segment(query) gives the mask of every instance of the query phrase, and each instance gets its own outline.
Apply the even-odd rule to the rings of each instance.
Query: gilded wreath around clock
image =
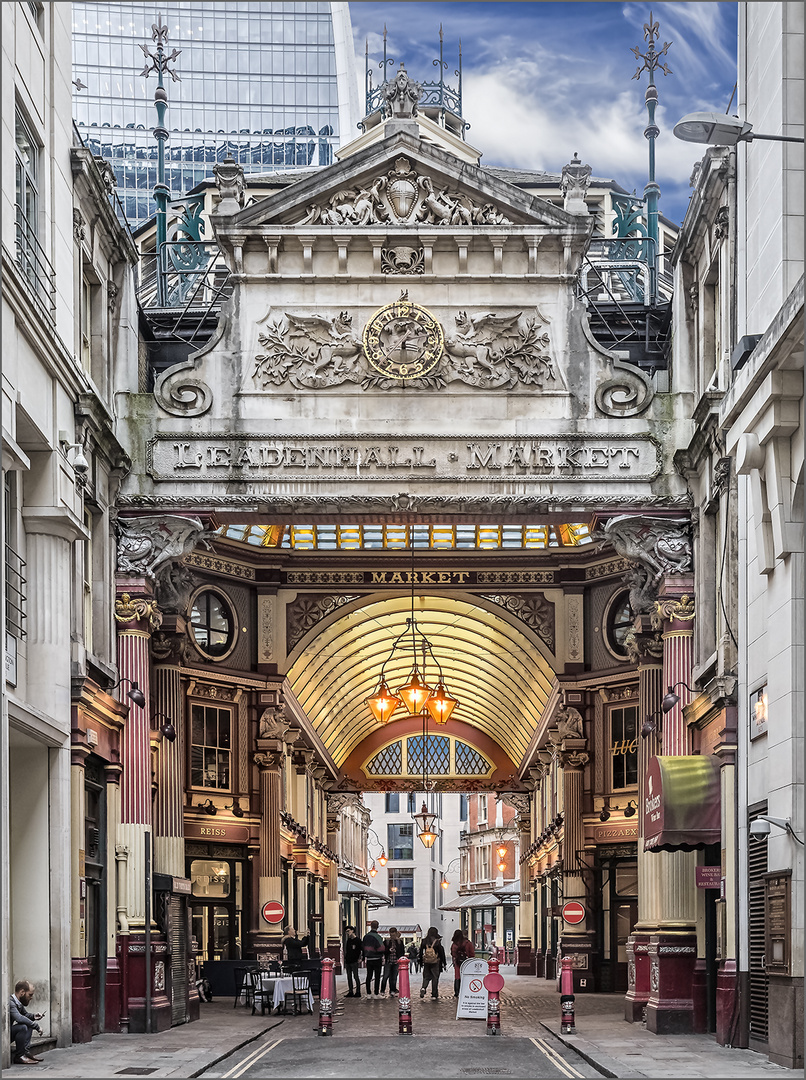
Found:
[[[365,356],[373,368],[386,378],[405,379],[415,379],[428,374],[440,360],[444,347],[444,338],[441,326],[428,310],[403,298],[378,310],[367,323],[363,332],[363,344]]]

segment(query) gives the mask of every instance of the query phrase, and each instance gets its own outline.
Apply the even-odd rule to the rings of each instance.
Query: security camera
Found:
[[[85,457],[80,447],[79,447],[72,462],[75,472],[83,475],[89,472],[89,463]]]
[[[750,835],[757,838],[768,836],[771,830],[770,822],[765,819],[759,818],[752,821],[749,828]]]

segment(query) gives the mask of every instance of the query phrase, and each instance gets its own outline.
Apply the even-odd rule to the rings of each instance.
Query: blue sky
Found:
[[[388,31],[388,54],[421,82],[439,77],[432,62],[438,55],[440,22],[443,27],[447,79],[457,67],[459,38],[463,55],[463,114],[471,125],[466,139],[483,153],[482,164],[558,171],[576,153],[593,168],[593,175],[617,180],[624,188],[642,193],[647,177],[647,142],[643,135],[647,116],[644,99],[648,73],[633,81],[638,63],[630,49],[636,45],[646,52],[643,29],[651,10],[660,27],[660,44],[673,42],[665,59],[673,74],[656,73],[660,103],[655,117],[662,131],[657,143],[656,177],[661,187],[660,211],[677,224],[682,221],[690,195],[689,176],[705,148],[675,140],[671,128],[686,113],[702,109],[725,112],[736,80],[736,2],[676,2],[645,4],[614,2],[445,2],[381,3],[374,0],[351,0],[350,7],[357,57],[362,70],[366,39],[377,85],[384,23]]]

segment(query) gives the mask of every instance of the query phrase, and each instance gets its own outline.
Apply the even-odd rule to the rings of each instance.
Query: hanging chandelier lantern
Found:
[[[374,861],[373,859],[373,863],[369,871],[370,876],[374,879],[378,872]]]
[[[441,666],[434,654],[430,641],[418,626],[415,616],[415,593],[414,544],[412,536],[411,549],[411,580],[410,614],[406,621],[406,627],[393,642],[390,653],[382,665],[375,692],[364,701],[380,724],[387,724],[395,712],[402,704],[410,716],[428,713],[438,725],[445,724],[460,701],[450,694],[445,684]],[[398,650],[411,653],[412,663],[407,681],[395,691],[391,690],[385,678],[385,669]],[[437,666],[438,677],[437,686],[433,689],[426,679],[426,663],[429,656]],[[418,653],[420,658],[421,668],[418,662]]]
[[[507,849],[506,845],[502,842],[497,849],[497,854],[499,855],[499,859],[503,860],[507,853]]]
[[[414,820],[418,825],[418,835],[420,840],[426,848],[431,848],[439,836],[435,829],[436,819],[438,815],[429,811],[424,800],[420,813],[413,815]]]
[[[392,693],[382,676],[374,694],[365,700],[376,720],[384,724],[388,722],[396,709],[403,704],[402,698]]]
[[[387,863],[388,859],[383,848],[381,853],[377,860],[383,868]]]
[[[450,695],[441,680],[424,704],[436,724],[445,725],[458,702],[456,698]]]

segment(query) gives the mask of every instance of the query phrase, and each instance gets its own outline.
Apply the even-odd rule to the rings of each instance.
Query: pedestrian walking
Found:
[[[475,950],[473,945],[465,936],[461,929],[457,929],[453,935],[451,943],[451,957],[454,967],[454,997],[458,997],[461,984],[461,966],[465,960],[475,956]]]
[[[362,941],[357,936],[354,927],[347,927],[346,936],[344,947],[345,966],[348,982],[348,990],[347,997],[361,997],[360,984],[359,964],[363,954]]]
[[[375,997],[380,997],[380,985],[384,953],[384,942],[378,931],[379,922],[374,919],[370,924],[370,930],[364,937],[362,941],[363,956],[366,962],[366,994],[369,999],[373,996],[371,985],[374,980],[374,991]]]
[[[398,966],[398,960],[405,955],[405,945],[397,927],[390,927],[389,936],[384,943],[385,950],[383,976],[381,987],[381,997],[385,994],[388,982],[390,997],[398,996],[397,986]]]
[[[419,970],[419,954],[417,946],[413,940],[408,946],[407,953],[410,963],[410,969],[413,973],[417,973]]]
[[[446,969],[446,957],[439,932],[436,927],[431,926],[420,948],[419,959],[423,973],[423,985],[420,991],[420,997],[424,998],[430,983],[432,1000],[438,998],[438,985],[440,973]]]

